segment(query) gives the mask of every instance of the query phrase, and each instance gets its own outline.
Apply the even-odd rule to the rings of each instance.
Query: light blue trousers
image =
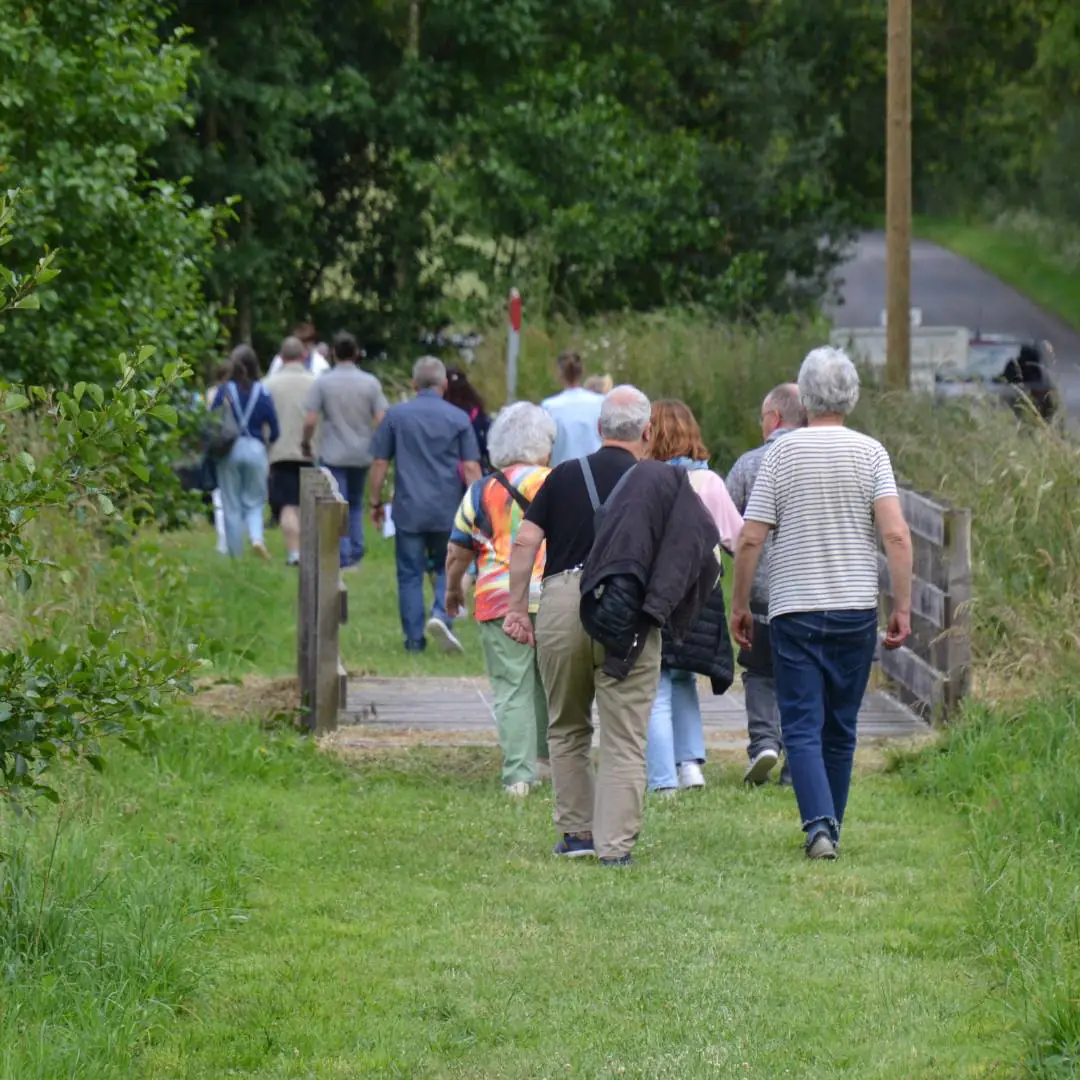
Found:
[[[697,677],[694,673],[663,668],[648,726],[646,750],[647,785],[650,790],[678,787],[677,765],[686,762],[705,762],[705,744],[697,685]]]
[[[252,543],[262,543],[265,504],[267,499],[267,484],[269,468],[266,448],[262,441],[251,437],[243,436],[238,438],[227,457],[218,463],[218,480],[222,503],[228,552],[233,557],[243,555],[245,526]]]

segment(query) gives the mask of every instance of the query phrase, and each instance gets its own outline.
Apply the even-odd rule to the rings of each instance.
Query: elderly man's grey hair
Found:
[[[442,361],[432,356],[423,356],[416,361],[413,368],[413,380],[418,390],[443,387],[447,380],[446,368]]]
[[[491,464],[496,468],[503,469],[516,464],[543,465],[549,461],[556,436],[556,424],[552,417],[541,407],[527,402],[519,402],[503,408],[497,415],[488,434],[487,446]]]
[[[770,410],[775,410],[780,418],[782,426],[789,428],[796,428],[805,427],[807,423],[807,414],[800,397],[798,385],[792,383],[785,383],[774,388],[765,398],[762,407],[764,412]]]
[[[600,415],[600,433],[603,439],[620,442],[636,442],[640,439],[651,418],[651,405],[649,399],[635,387],[623,384],[615,387],[607,394],[602,403]]]
[[[283,362],[293,362],[304,359],[307,353],[305,346],[297,336],[288,336],[282,342],[279,350],[279,354]]]
[[[848,415],[853,411],[859,399],[860,382],[857,370],[844,351],[830,346],[813,349],[805,358],[799,372],[798,385],[801,401],[809,416]]]

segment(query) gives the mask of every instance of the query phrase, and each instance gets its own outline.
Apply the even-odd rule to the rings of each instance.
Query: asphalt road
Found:
[[[1019,335],[1051,341],[1057,357],[1059,385],[1071,416],[1080,415],[1080,333],[997,278],[963,258],[929,241],[917,240],[912,243],[912,307],[921,308],[923,326],[964,326],[971,330]],[[878,326],[885,303],[886,249],[884,232],[863,233],[846,263],[837,271],[836,282],[839,299],[825,305],[825,312],[837,325],[860,327]]]

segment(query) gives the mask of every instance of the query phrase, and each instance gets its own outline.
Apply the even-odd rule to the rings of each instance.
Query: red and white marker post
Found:
[[[512,288],[509,297],[508,312],[509,324],[507,358],[507,404],[513,403],[516,399],[517,379],[517,365],[520,348],[520,338],[522,322],[522,305],[520,295],[516,288]]]

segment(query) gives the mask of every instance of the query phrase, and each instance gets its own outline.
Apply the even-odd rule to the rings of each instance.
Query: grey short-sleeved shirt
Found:
[[[443,400],[434,390],[424,390],[414,400],[391,407],[377,432],[372,448],[374,459],[396,461],[392,510],[395,527],[400,532],[449,532],[466,487],[459,466],[464,462],[479,462],[479,447],[468,414]]]
[[[353,364],[340,364],[315,379],[307,400],[307,410],[320,413],[322,417],[320,436],[320,460],[327,465],[341,467],[368,467],[372,462],[371,444],[378,414],[387,412],[388,406],[378,379]]]

